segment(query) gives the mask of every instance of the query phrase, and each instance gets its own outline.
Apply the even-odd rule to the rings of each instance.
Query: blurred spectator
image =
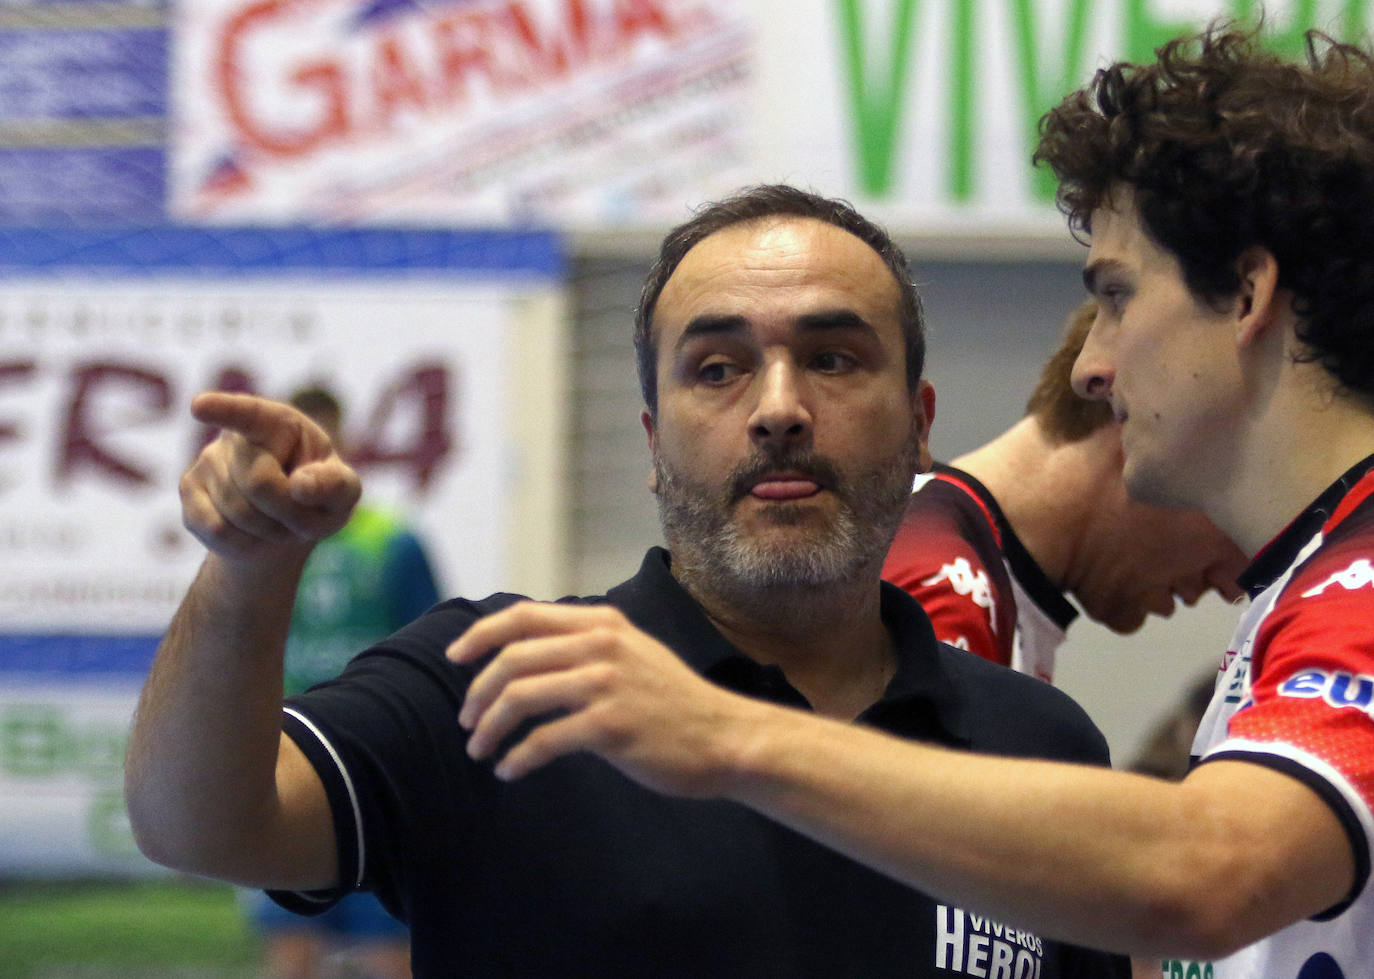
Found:
[[[343,529],[316,546],[304,570],[293,614],[284,665],[285,694],[292,695],[337,675],[349,658],[423,613],[439,600],[431,567],[418,539],[396,516],[361,504]],[[409,939],[406,927],[389,914],[369,891],[352,895],[318,916],[304,917],[282,909],[259,891],[248,895],[253,922],[266,938],[268,963],[273,975],[285,979],[311,979],[338,974],[335,965],[348,966],[347,974],[379,979],[410,976]],[[323,427],[337,447],[342,445],[343,412],[338,399],[325,387],[308,387],[296,393],[289,401]]]
[[[1088,617],[1119,633],[1135,632],[1150,614],[1172,614],[1176,597],[1189,606],[1213,587],[1230,601],[1241,597],[1236,578],[1246,565],[1244,554],[1200,511],[1152,506],[1129,500],[1122,477],[1124,453],[1110,405],[1078,398],[1070,386],[1070,373],[1096,316],[1097,304],[1091,299],[1079,305],[1067,320],[1063,341],[1043,368],[1022,420],[987,444],[917,477],[913,497],[883,569],[883,577],[913,594],[931,617],[939,639],[1048,681],[1052,680],[1055,654],[1078,611],[1066,598],[1071,595]]]
[[[1181,780],[1190,768],[1192,744],[1202,718],[1213,694],[1217,681],[1217,673],[1209,669],[1189,687],[1180,701],[1157,722],[1137,755],[1128,766],[1130,770],[1171,780]]]

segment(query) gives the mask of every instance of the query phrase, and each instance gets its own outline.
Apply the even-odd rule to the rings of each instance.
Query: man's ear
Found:
[[[1240,347],[1249,346],[1270,326],[1279,320],[1291,307],[1278,284],[1278,262],[1272,252],[1261,246],[1252,246],[1245,250],[1237,261],[1237,272],[1240,278],[1240,287],[1237,298],[1237,340]]]
[[[935,415],[936,397],[933,385],[927,380],[922,379],[918,384],[916,391],[912,393],[912,407],[920,444],[919,472],[928,472],[933,466],[933,459],[929,449],[929,444],[931,429]]]
[[[641,414],[641,423],[646,432],[651,459],[656,451],[656,434],[653,417],[649,411],[645,410]],[[651,492],[658,493],[657,470],[655,466],[651,466],[647,481],[648,487]]]

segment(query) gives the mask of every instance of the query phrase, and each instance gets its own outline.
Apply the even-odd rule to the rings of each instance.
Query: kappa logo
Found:
[[[958,557],[952,563],[943,565],[939,573],[921,582],[925,586],[932,586],[946,579],[957,594],[968,597],[978,606],[988,610],[992,629],[996,633],[995,604],[990,583],[986,571],[982,570],[975,572],[967,558]]]
[[[1302,593],[1301,597],[1308,598],[1323,594],[1330,586],[1338,584],[1347,590],[1352,591],[1369,586],[1374,585],[1374,566],[1369,559],[1363,558],[1356,560],[1346,568],[1333,574],[1322,583]]]
[[[935,968],[990,979],[1041,979],[1044,945],[1039,935],[1005,926],[983,916],[967,913],[960,908],[936,905],[936,931]]]

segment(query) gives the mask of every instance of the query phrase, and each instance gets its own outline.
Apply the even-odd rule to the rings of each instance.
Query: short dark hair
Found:
[[[914,391],[923,373],[925,347],[923,310],[904,254],[885,230],[861,215],[846,201],[827,198],[784,184],[752,186],[724,200],[701,206],[692,218],[670,231],[663,241],[658,256],[645,281],[636,311],[634,338],[641,391],[650,415],[657,415],[657,344],[653,329],[653,314],[661,292],[688,251],[708,236],[729,227],[775,216],[807,217],[831,224],[856,236],[874,250],[889,268],[899,288],[898,319],[904,335],[908,386]]]
[[[1107,402],[1080,398],[1072,388],[1071,377],[1073,367],[1085,343],[1097,313],[1097,301],[1091,298],[1080,303],[1066,319],[1062,341],[1043,367],[1037,383],[1027,403],[1026,414],[1038,419],[1046,434],[1056,443],[1077,443],[1113,421],[1112,407]]]
[[[1191,293],[1213,304],[1235,295],[1240,285],[1237,263],[1245,249],[1259,245],[1276,256],[1280,286],[1292,291],[1303,359],[1318,362],[1350,391],[1374,394],[1374,98],[1374,61],[1365,50],[1308,31],[1306,64],[1292,64],[1261,48],[1259,30],[1240,31],[1215,23],[1201,34],[1175,39],[1159,49],[1153,64],[1118,63],[1098,71],[1093,80],[1043,117],[1035,160],[1051,166],[1059,181],[1058,201],[1075,232],[1089,232],[1092,211],[1110,203],[1115,188],[1130,188],[1145,233],[1177,258]]]
[[[331,390],[320,384],[313,384],[295,391],[287,402],[327,429],[337,431],[341,424],[343,411],[341,403],[336,395]]]

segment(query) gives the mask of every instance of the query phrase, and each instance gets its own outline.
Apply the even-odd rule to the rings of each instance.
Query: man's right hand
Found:
[[[247,395],[205,393],[192,401],[193,416],[222,430],[181,477],[181,494],[185,526],[211,551],[165,633],[136,710],[125,768],[125,796],[135,840],[149,858],[184,872],[226,879],[253,886],[311,890],[331,886],[338,873],[333,823],[323,784],[306,758],[281,729],[282,661],[300,571],[314,544],[344,526],[360,494],[359,478],[339,456],[324,429],[290,405]]]
[[[341,459],[326,432],[310,418],[290,405],[250,395],[209,392],[197,396],[190,405],[195,419],[221,430],[181,477],[180,488],[184,525],[212,552],[229,561],[253,563],[301,553],[344,526],[362,491],[357,473]]]

